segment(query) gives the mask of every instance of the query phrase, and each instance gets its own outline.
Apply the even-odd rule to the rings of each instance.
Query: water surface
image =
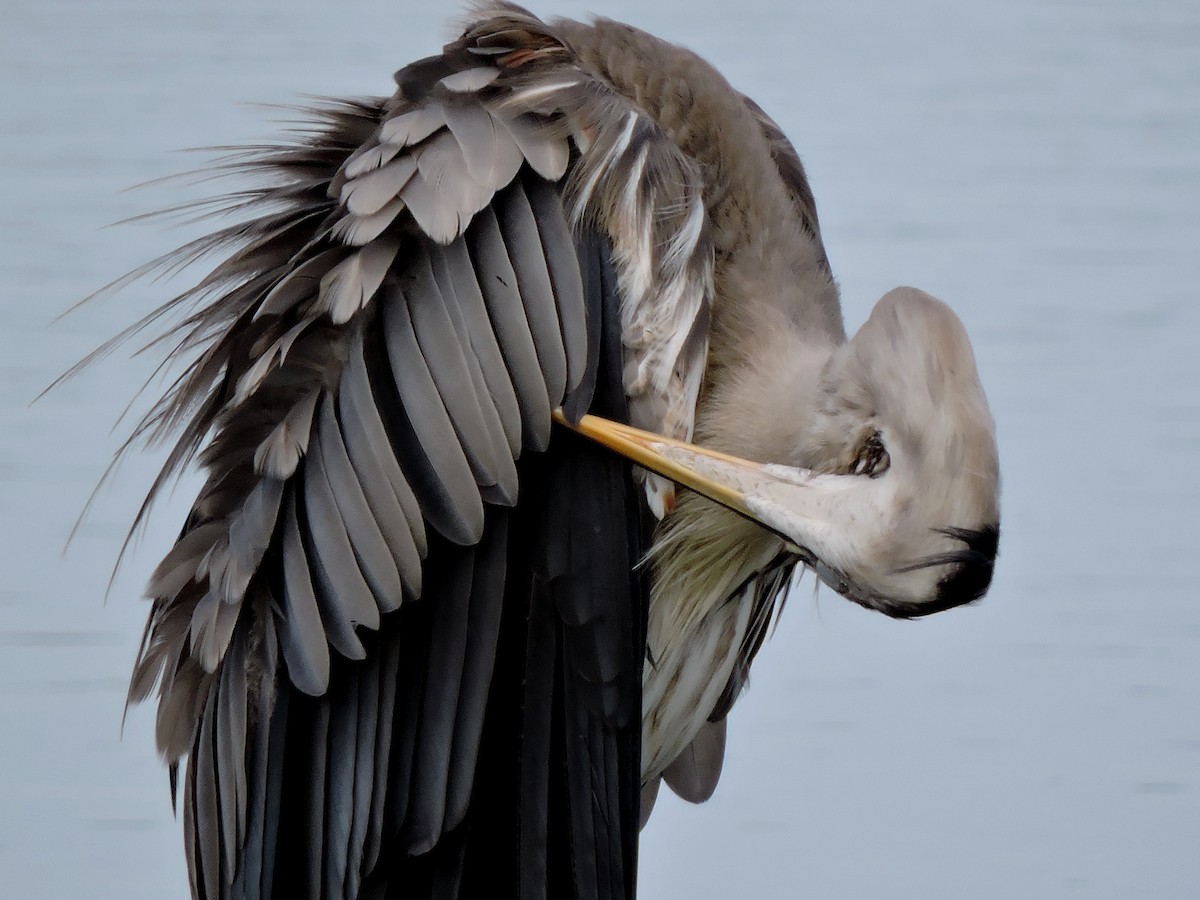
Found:
[[[1001,562],[986,602],[917,623],[889,622],[802,583],[733,716],[727,769],[716,798],[700,809],[663,799],[643,840],[642,887],[646,898],[1193,897],[1200,876],[1200,604],[1195,603],[1200,436],[1200,6],[1185,2],[1096,2],[706,3],[610,3],[603,11],[697,48],[780,121],[807,163],[851,329],[890,286],[913,283],[949,301],[968,324],[998,425],[1005,487]],[[174,149],[266,138],[273,113],[245,102],[288,103],[300,94],[362,95],[389,91],[392,69],[435,50],[449,35],[441,14],[401,2],[10,3],[0,38],[0,162],[7,177],[0,217],[0,547],[0,884],[5,898],[184,898],[182,845],[152,745],[152,713],[134,710],[120,739],[124,685],[147,608],[137,600],[144,577],[177,530],[195,481],[166,501],[104,604],[109,569],[157,458],[135,457],[101,498],[65,557],[59,551],[118,439],[109,428],[153,366],[114,358],[30,407],[31,398],[74,360],[165,296],[166,286],[144,283],[50,325],[71,302],[195,232],[152,225],[101,226],[173,202],[181,187],[122,188],[199,163]],[[581,15],[583,4],[554,2],[537,11]]]

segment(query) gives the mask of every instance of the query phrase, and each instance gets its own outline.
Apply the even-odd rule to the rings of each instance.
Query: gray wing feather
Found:
[[[399,248],[399,240],[383,238],[372,242],[334,267],[321,278],[318,299],[315,310],[327,313],[331,321],[337,324],[345,323],[372,299],[390,268]]]
[[[183,755],[194,741],[199,721],[206,703],[211,680],[199,665],[186,666],[187,652],[181,652],[177,657],[170,660],[170,668],[162,674],[163,684],[170,688],[172,693],[167,702],[160,704],[156,720],[155,737],[164,755],[171,754]]]
[[[531,167],[543,178],[552,182],[558,181],[565,173],[569,160],[569,150],[566,140],[559,136],[546,133],[545,120],[538,116],[526,113],[515,116],[499,116],[499,120],[510,135]]]
[[[655,776],[648,782],[644,784],[641,790],[640,803],[639,829],[643,829],[652,813],[660,790],[662,780],[661,776]]]
[[[287,505],[284,523],[283,548],[283,562],[285,590],[281,640],[284,658],[292,683],[301,691],[311,696],[323,694],[328,685],[330,670],[330,653],[299,527],[294,493]]]
[[[385,542],[402,583],[405,597],[419,597],[421,585],[421,557],[408,519],[392,484],[393,478],[402,482],[405,490],[412,493],[393,455],[382,445],[375,443],[376,439],[387,440],[376,414],[375,423],[379,429],[377,438],[373,439],[367,426],[367,418],[360,409],[362,403],[373,405],[371,398],[360,399],[357,395],[358,379],[344,377],[339,388],[340,417],[342,436],[349,460],[358,479],[363,496],[370,509],[370,514]],[[386,469],[390,466],[395,470],[390,479]],[[422,537],[424,530],[423,521],[420,525]],[[397,605],[401,597],[396,594]],[[411,502],[416,506],[415,496]]]
[[[197,745],[196,765],[188,768],[195,770],[194,798],[195,808],[197,853],[203,869],[203,887],[207,897],[220,897],[221,872],[220,815],[216,780],[217,774],[213,751],[213,733],[216,710],[217,692],[209,693],[202,715]]]
[[[189,886],[193,897],[202,896],[204,874],[199,867],[200,856],[196,842],[197,838],[197,823],[198,811],[196,805],[194,768],[198,765],[199,754],[194,746],[192,750],[193,755],[187,766],[184,779],[183,794],[184,844],[185,858],[189,876]],[[194,809],[197,814],[191,814]]]
[[[689,745],[663,772],[663,779],[680,798],[692,803],[700,803],[710,799],[718,782],[723,762],[726,737],[726,718],[715,722],[706,722]]]
[[[354,786],[357,755],[357,739],[360,671],[358,667],[350,667],[336,692],[330,697],[329,746],[335,749],[326,756],[327,776],[325,785],[324,836],[324,889],[323,898],[346,896],[344,889],[349,868],[357,868],[357,860],[348,860],[353,816]]]
[[[488,208],[478,215],[470,237],[472,254],[477,271],[490,273],[479,283],[491,322],[503,354],[520,407],[525,443],[536,451],[544,450],[549,440],[551,405],[534,342],[518,290],[516,276],[509,259],[495,214]]]
[[[418,855],[428,851],[442,834],[445,814],[447,784],[455,721],[467,642],[467,627],[473,569],[473,554],[452,564],[445,590],[434,609],[419,733],[413,763],[410,798],[402,839],[411,853]]]
[[[257,570],[269,546],[276,522],[284,486],[283,481],[270,477],[261,478],[229,525],[228,547],[219,570],[210,567],[208,574],[218,596],[228,605],[238,605],[253,575]]]
[[[451,131],[440,133],[417,151],[418,174],[439,197],[439,202],[453,210],[456,223],[454,233],[444,240],[434,239],[441,243],[446,243],[464,229],[473,215],[491,201],[496,190],[480,183],[471,173],[465,157],[463,147]],[[514,176],[520,164],[519,159],[509,178]]]
[[[269,895],[269,887],[273,882],[281,821],[280,810],[282,803],[282,786],[284,778],[284,766],[287,749],[285,730],[290,705],[293,701],[289,691],[279,691],[272,706],[265,789],[264,820],[262,843],[264,850],[259,875],[264,895]],[[273,680],[265,683],[273,687],[280,682]]]
[[[375,600],[357,562],[330,486],[319,442],[313,442],[306,458],[304,476],[304,507],[312,548],[309,561],[323,622],[332,647],[350,659],[364,659],[365,651],[354,627],[361,623],[373,629],[378,627],[379,615]]]
[[[239,759],[236,765],[232,755],[232,749],[226,737],[226,723],[231,712],[223,678],[219,678],[213,689],[215,711],[213,725],[213,744],[214,774],[218,804],[220,826],[218,835],[213,838],[219,842],[224,872],[232,872],[236,866],[235,855],[238,844],[238,805],[235,779],[233,774],[234,768],[241,768],[243,764]]]
[[[452,516],[453,533],[445,535],[456,542],[469,545],[478,541],[483,529],[483,504],[471,470],[416,339],[405,298],[397,291],[384,306],[383,315],[388,355],[395,383],[409,420],[422,447],[426,448],[435,483],[428,486],[445,497],[447,510]]]
[[[353,550],[366,581],[373,593],[380,612],[388,612],[399,607],[403,591],[397,567],[348,458],[333,408],[334,402],[332,394],[326,394],[321,409],[318,435],[321,455],[333,494]]]
[[[480,66],[456,72],[441,79],[439,83],[441,87],[453,92],[470,93],[481,89],[492,83],[500,74],[498,70],[489,66]]]
[[[521,443],[521,411],[514,386],[492,326],[465,240],[460,238],[443,248],[439,248],[433,255],[435,274],[441,284],[444,277],[449,282],[449,290],[443,288],[443,295],[455,298],[454,311],[461,315],[462,324],[460,334],[467,336],[486,387],[486,395],[494,405],[501,422],[513,458],[519,458]],[[442,275],[441,265],[446,269]]]
[[[351,155],[342,170],[346,179],[355,178],[380,167],[391,161],[403,148],[397,144],[379,143],[372,145],[366,145]]]
[[[419,503],[394,454],[390,451],[391,445],[374,399],[364,357],[363,335],[359,330],[351,343],[349,360],[341,382],[340,399],[348,410],[347,420],[361,429],[362,442],[354,442],[353,449],[372,454],[380,466],[405,517],[419,557],[423,559],[427,552],[427,539],[425,523]],[[415,573],[401,570],[410,585],[416,585],[414,595],[419,595],[420,575],[419,567]]]
[[[362,246],[376,239],[392,224],[406,207],[404,200],[397,196],[377,212],[367,216],[346,215],[337,221],[331,230],[331,237],[351,246]]]
[[[226,530],[223,522],[212,522],[200,525],[183,535],[170,550],[152,573],[145,592],[146,597],[173,596],[196,579],[200,558],[212,548],[215,540]]]
[[[412,155],[404,155],[377,169],[347,182],[341,193],[341,198],[349,212],[357,216],[368,216],[379,212],[399,195],[417,172],[417,161]]]
[[[380,668],[380,654],[378,650],[369,655],[367,664],[358,675],[356,693],[357,713],[357,724],[354,747],[356,756],[355,760],[351,810],[352,815],[347,854],[349,862],[345,877],[345,896],[358,897],[362,867],[358,863],[363,857],[373,794],[377,789],[380,794],[386,793],[386,783],[375,781],[376,768],[375,755],[377,748],[377,727],[379,720]]]
[[[374,755],[374,784],[381,786],[388,785],[393,752],[392,741],[397,699],[399,660],[399,642],[381,642],[379,650],[379,683],[377,721]],[[363,855],[363,870],[368,872],[372,870],[378,860],[384,834],[383,824],[387,791],[377,788],[373,794],[369,811],[369,821]]]
[[[312,900],[325,900],[321,895],[323,865],[325,861],[327,840],[325,816],[326,805],[329,801],[327,789],[329,750],[330,704],[323,702],[315,705],[312,715],[312,721],[300,739],[308,741],[310,756],[307,763],[308,784],[303,787],[312,801],[307,806],[308,823],[301,831],[301,835],[307,839],[308,849],[301,848],[301,859],[293,861],[293,865],[307,866],[308,872],[304,882],[308,887],[308,897]]]
[[[230,710],[228,719],[224,722],[226,773],[232,771],[238,812],[237,842],[238,846],[246,832],[248,796],[248,776],[245,764],[249,729],[247,705],[249,696],[247,683],[243,632],[237,639],[235,664],[223,668],[222,674],[226,699],[223,708]],[[236,865],[231,861],[230,870],[236,870]]]
[[[548,394],[555,406],[565,394],[567,380],[565,351],[555,300],[536,223],[524,190],[515,185],[504,193],[499,215],[502,234],[517,280],[519,290],[545,380]]]
[[[387,120],[380,129],[380,140],[388,144],[403,147],[422,141],[445,124],[444,106],[438,104],[431,104],[405,112]]]
[[[487,109],[479,103],[467,103],[447,104],[445,108],[446,123],[459,144],[468,170],[474,180],[493,192],[503,187],[514,177],[522,162],[523,155],[508,129],[498,124]]]
[[[278,371],[280,365],[296,342],[313,325],[310,319],[304,318],[277,338],[266,349],[252,348],[252,354],[255,358],[253,363],[249,365],[237,380],[236,391],[233,401],[235,405],[241,404],[257,392],[271,375]]]
[[[306,396],[299,400],[256,450],[254,460],[255,470],[267,478],[282,480],[292,476],[311,437],[312,422],[320,392],[314,389]]]
[[[401,197],[422,231],[437,243],[447,243],[458,234],[460,222],[458,209],[441,193],[435,185],[423,177],[414,177],[404,188]]]
[[[200,601],[193,612],[191,628],[191,650],[206,672],[214,672],[222,659],[233,633],[240,610],[240,604],[226,604],[211,589]]]
[[[264,857],[268,855],[265,841],[268,820],[278,818],[268,799],[272,794],[268,785],[272,744],[272,723],[286,704],[285,699],[260,705],[252,724],[243,720],[243,751],[245,762],[247,789],[243,807],[244,837],[242,858],[233,892],[252,897],[261,892]],[[245,691],[248,687],[256,697],[268,693],[275,683],[276,662],[273,626],[268,624],[265,630],[270,642],[264,646],[260,675],[255,684],[246,684],[245,665],[236,667]],[[237,690],[236,686],[231,684],[230,690]]]
[[[540,238],[546,267],[553,289],[567,363],[567,389],[572,390],[579,385],[588,362],[588,332],[581,271],[574,238],[563,211],[558,193],[551,185],[530,180],[525,191]]]
[[[293,309],[301,302],[316,294],[323,275],[353,252],[351,248],[339,246],[321,252],[297,266],[280,279],[260,303],[254,315],[255,320],[271,315],[281,315]]]
[[[444,310],[468,373],[476,402],[492,442],[493,452],[501,468],[501,477],[498,481],[503,493],[487,499],[506,505],[513,505],[516,501],[517,472],[515,462],[520,448],[513,449],[496,401],[491,392],[456,293],[453,280],[447,267],[444,248],[434,246],[430,248],[429,259],[437,287],[444,302]],[[519,441],[519,413],[507,374],[503,373],[502,384],[507,386],[512,402],[516,435]],[[452,243],[462,246],[461,237]],[[477,296],[477,300],[482,306],[482,298]],[[499,352],[497,347],[496,356],[499,360]]]
[[[421,252],[413,262],[413,282],[405,292],[417,341],[478,484],[482,486],[497,486],[502,499],[510,505],[516,501],[517,474],[515,465],[498,419],[485,417],[484,408],[476,394],[463,346],[459,342],[447,310],[448,300],[442,296],[426,254]]]
[[[476,549],[467,626],[467,644],[454,729],[454,737],[446,795],[446,819],[451,828],[456,826],[466,815],[479,749],[491,676],[495,660],[507,564],[505,552],[508,536],[508,519],[498,515],[483,543]]]
[[[232,672],[236,668],[244,672],[244,664],[239,653],[231,649],[229,665],[223,667],[215,693],[217,701],[214,741],[221,814],[222,845],[226,872],[236,871],[237,865],[236,854],[241,842],[245,804],[245,767],[244,720],[246,700],[244,678],[241,685],[234,686]],[[241,720],[240,737],[234,733],[240,728],[234,721],[240,714]],[[241,687],[241,693],[234,693],[235,687]]]

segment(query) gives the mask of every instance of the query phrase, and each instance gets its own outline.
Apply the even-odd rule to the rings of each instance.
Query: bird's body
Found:
[[[900,616],[974,600],[986,587],[995,550],[997,468],[990,423],[961,325],[939,301],[905,288],[886,297],[862,333],[891,347],[877,357],[847,337],[800,160],[772,120],[694,54],[614,22],[545,24],[514,6],[477,9],[461,39],[398,72],[394,98],[333,105],[302,141],[235,158],[236,169],[274,177],[274,184],[236,199],[257,216],[183,249],[185,259],[213,249],[228,255],[213,273],[160,312],[202,300],[171,333],[197,357],[138,430],[141,436],[181,435],[160,482],[195,456],[209,475],[178,542],[151,578],[153,609],[130,692],[135,701],[159,690],[158,742],[173,771],[187,758],[181,792],[193,891],[197,897],[632,897],[639,816],[648,814],[660,777],[692,801],[710,795],[720,771],[725,721],[795,564],[802,561],[852,600]],[[734,511],[647,473],[551,421],[560,406],[563,424],[585,431],[599,414],[681,443],[652,451],[670,456],[694,438],[717,479],[752,487],[732,498],[688,481]],[[930,430],[908,429],[895,398],[916,377]],[[921,484],[925,459],[941,469],[938,485]],[[920,345],[927,331],[946,346]]]

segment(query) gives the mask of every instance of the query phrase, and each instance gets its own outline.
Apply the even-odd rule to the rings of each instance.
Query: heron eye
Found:
[[[877,477],[886,472],[890,465],[890,457],[883,443],[881,436],[878,431],[874,431],[864,442],[857,452],[854,463],[851,468],[851,474]]]

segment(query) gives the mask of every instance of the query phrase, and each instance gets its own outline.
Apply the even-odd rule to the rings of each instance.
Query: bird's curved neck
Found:
[[[704,179],[705,202],[718,257],[741,246],[758,217],[781,223],[795,216],[759,126],[744,99],[715,68],[689,50],[620,23],[599,19],[593,24],[559,22],[580,68],[601,79],[651,117],[684,154],[699,163]]]
[[[799,352],[826,355],[846,339],[835,283],[826,269],[820,242],[806,231],[758,121],[743,97],[712,66],[686,49],[621,24],[601,19],[592,24],[563,21],[557,24],[581,68],[599,78],[646,113],[686,155],[698,163],[702,175],[707,224],[715,252],[711,347],[718,370],[722,362],[755,350],[726,336],[757,335],[776,327],[780,318],[801,331]]]

